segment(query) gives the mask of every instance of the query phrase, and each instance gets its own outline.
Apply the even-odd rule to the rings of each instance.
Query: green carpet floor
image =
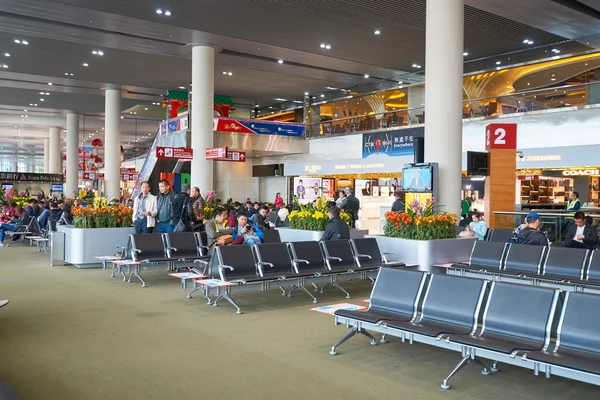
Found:
[[[366,338],[355,337],[340,348],[336,357],[328,355],[329,347],[347,331],[343,326],[333,326],[332,317],[308,310],[314,305],[300,292],[292,298],[282,297],[277,289],[267,294],[256,291],[239,293],[236,297],[245,314],[239,315],[225,302],[218,308],[207,305],[199,296],[188,301],[174,278],[166,277],[166,271],[145,272],[149,287],[143,288],[137,283],[128,284],[100,269],[80,270],[70,266],[49,267],[46,256],[29,247],[0,248],[0,298],[10,298],[10,304],[0,310],[0,378],[6,381],[25,399],[146,399],[316,399],[512,399],[540,399],[599,398],[600,388],[560,378],[546,379],[527,370],[506,366],[497,374],[482,376],[477,366],[468,366],[453,379],[451,391],[440,390],[440,382],[459,360],[460,354],[419,344],[409,345],[392,338],[387,345],[370,346]],[[334,288],[319,297],[322,305],[349,301],[358,304],[369,295],[370,285],[362,280],[344,283],[354,298],[348,301]]]

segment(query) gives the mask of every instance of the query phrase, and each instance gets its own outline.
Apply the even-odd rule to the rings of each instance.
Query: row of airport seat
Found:
[[[202,274],[210,278],[217,278],[226,283],[236,286],[260,285],[261,291],[267,291],[272,283],[278,283],[285,296],[284,285],[292,283],[292,289],[286,294],[290,296],[296,290],[304,291],[316,304],[318,299],[305,287],[306,281],[311,279],[316,291],[318,289],[314,280],[324,278],[329,281],[319,290],[321,294],[326,286],[333,286],[350,298],[350,294],[339,284],[338,276],[349,274],[358,274],[367,279],[369,272],[375,271],[383,265],[400,267],[405,265],[397,260],[395,255],[390,253],[381,254],[376,239],[370,237],[362,239],[322,241],[306,241],[287,243],[258,244],[253,246],[224,246],[215,248],[211,260]],[[216,307],[221,299],[226,299],[241,313],[240,308],[230,295],[232,285],[228,287],[213,303]]]
[[[372,346],[378,343],[370,331],[384,334],[381,340],[384,344],[389,336],[398,337],[403,341],[418,342],[460,352],[463,357],[441,384],[442,389],[450,389],[449,381],[457,372],[470,363],[476,363],[483,367],[482,375],[498,371],[498,363],[505,363],[533,370],[537,376],[541,370],[548,377],[556,375],[594,384],[600,386],[600,314],[600,296],[586,293],[561,291],[556,289],[439,274],[435,274],[382,267],[371,294],[369,310],[363,311],[337,310],[334,315],[335,324],[343,324],[352,329],[332,347],[330,354],[335,355],[339,346],[351,337],[361,334],[370,338]],[[491,369],[481,359],[493,360]]]
[[[570,248],[554,246],[550,247],[494,242],[477,241],[474,245],[470,258],[467,262],[452,264],[448,269],[449,274],[488,279],[517,283],[523,283],[560,288],[564,290],[600,293],[600,250],[591,251],[584,249]]]

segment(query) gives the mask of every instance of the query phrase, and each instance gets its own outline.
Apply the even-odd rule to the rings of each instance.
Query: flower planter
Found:
[[[64,261],[79,268],[88,268],[101,267],[102,265],[94,256],[101,256],[112,255],[117,251],[116,245],[126,246],[129,235],[135,233],[134,227],[120,228],[75,228],[71,226],[58,225],[57,230],[65,233],[64,244]]]
[[[433,264],[468,261],[470,257],[476,238],[461,238],[430,240],[418,240],[380,236],[373,235],[368,237],[375,237],[382,253],[395,253],[399,256],[399,260],[406,263],[410,263],[419,264],[418,270],[429,272],[434,272]]]
[[[314,241],[320,240],[324,233],[324,231],[315,231],[303,230],[287,228],[277,228],[278,232],[279,231],[282,242]],[[361,238],[368,234],[368,230],[364,229],[350,229],[350,236],[352,239]]]

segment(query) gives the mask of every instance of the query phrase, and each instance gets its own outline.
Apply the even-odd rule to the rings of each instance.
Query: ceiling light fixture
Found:
[[[100,51],[94,50],[93,49],[92,54],[100,56],[103,56],[104,55],[103,51]]]
[[[553,53],[557,54],[561,52],[561,51],[555,48],[551,50]]]
[[[284,102],[288,100],[284,98],[274,98],[274,100]]]
[[[279,64],[283,64],[284,62],[284,60],[280,59],[278,61]]]
[[[465,57],[469,55],[469,53],[468,52],[464,52],[463,55],[464,57],[465,55]]]
[[[82,64],[84,67],[88,67],[89,65],[89,64],[85,62]]]
[[[368,79],[370,77],[368,76],[370,75],[366,74],[365,73],[364,78]]]
[[[2,64],[2,68],[6,68],[5,69],[9,68],[7,64]]]
[[[170,16],[173,14],[168,10],[167,9],[164,13],[165,16]]]
[[[374,32],[375,35],[380,35],[381,33],[382,32],[378,29],[377,28]]]
[[[232,72],[228,72],[227,74],[228,76],[232,76]]]
[[[163,10],[161,9],[156,9],[156,13],[160,15],[163,14]]]
[[[320,44],[320,48],[323,48],[328,50],[331,49],[331,45],[330,44],[322,43]]]
[[[320,97],[323,98],[326,96],[323,94],[321,94]]]
[[[416,64],[412,64],[412,67],[415,68],[421,68],[421,65],[414,63]]]
[[[41,100],[42,102],[46,100],[42,98],[40,98],[40,102]]]
[[[51,86],[54,84],[51,82],[50,82],[47,84]]]
[[[304,95],[307,96],[309,95],[309,92],[305,92]]]
[[[4,54],[5,57],[10,57],[10,53],[7,52],[5,53]]]
[[[501,63],[501,61],[496,61],[496,65],[500,65]]]
[[[184,88],[185,90],[185,86],[179,86],[178,88],[183,90]]]
[[[523,42],[525,44],[531,45],[535,42],[529,39],[524,39]]]

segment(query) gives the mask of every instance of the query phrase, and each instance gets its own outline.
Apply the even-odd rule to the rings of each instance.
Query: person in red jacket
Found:
[[[277,210],[284,207],[285,204],[280,192],[278,192],[274,201],[274,205]]]

